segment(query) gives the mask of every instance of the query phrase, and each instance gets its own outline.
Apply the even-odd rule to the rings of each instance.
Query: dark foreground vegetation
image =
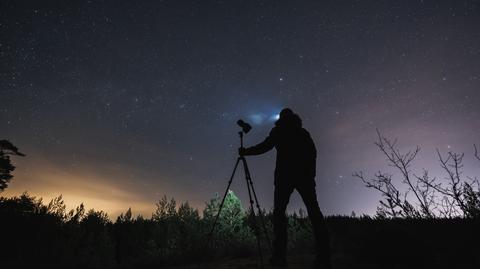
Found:
[[[0,198],[0,229],[2,236],[0,254],[2,268],[21,268],[42,266],[53,268],[160,268],[172,266],[203,264],[218,260],[250,257],[255,260],[256,245],[249,220],[238,199],[231,191],[228,196],[220,222],[213,239],[207,237],[220,199],[214,198],[207,204],[202,216],[186,203],[177,205],[174,200],[165,198],[161,200],[151,218],[133,217],[130,210],[120,216],[113,222],[101,211],[86,211],[82,205],[67,213],[61,196],[47,204],[26,194],[12,198]],[[402,219],[334,216],[327,218],[332,240],[334,268],[480,268],[480,224],[478,219],[453,218],[449,219]],[[301,211],[289,217],[289,255],[302,255],[312,253],[313,247],[312,233],[309,221]],[[264,216],[271,233],[271,213]],[[268,247],[264,245],[264,249],[268,254]]]
[[[177,205],[175,200],[164,198],[157,203],[155,211],[150,218],[133,217],[130,208],[113,222],[104,211],[86,210],[82,204],[69,212],[60,196],[46,204],[40,199],[24,194],[19,197],[5,198],[0,197],[0,268],[163,268],[167,267],[210,268],[256,268],[257,247],[253,231],[253,222],[234,193],[229,192],[213,237],[207,236],[219,207],[220,198],[216,197],[207,203],[201,214],[187,203]],[[375,217],[333,216],[326,218],[331,237],[333,266],[337,268],[480,268],[480,185],[477,178],[464,176],[462,171],[464,154],[448,152],[446,156],[438,152],[439,163],[446,175],[443,179],[430,176],[426,170],[416,174],[410,167],[420,148],[404,153],[400,152],[395,142],[382,136],[379,131],[377,146],[385,156],[389,165],[397,170],[400,180],[395,180],[394,175],[380,171],[370,178],[360,172],[353,174],[367,187],[375,190],[383,196]],[[313,235],[309,220],[303,212],[289,216],[289,252],[291,260],[300,260],[313,254]],[[24,156],[10,141],[0,140],[0,191],[7,187],[15,167],[11,164],[10,155]],[[264,211],[263,216],[270,239],[272,236],[272,214]],[[262,238],[263,250],[268,255],[269,249],[266,238]],[[480,161],[480,155],[475,145],[474,157]],[[303,263],[298,263],[290,268],[304,268]],[[224,260],[235,261],[222,266]]]

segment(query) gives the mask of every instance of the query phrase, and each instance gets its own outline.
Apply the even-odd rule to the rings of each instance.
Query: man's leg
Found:
[[[287,244],[287,228],[288,224],[287,219],[285,213],[290,196],[293,191],[293,187],[286,183],[278,183],[275,185],[274,198],[274,210],[273,215],[274,233],[273,252],[272,262],[276,261],[281,262],[285,261]]]
[[[320,210],[318,203],[315,188],[315,184],[313,180],[311,183],[303,184],[297,187],[297,190],[301,196],[305,204],[313,229],[316,241],[317,260],[316,262],[323,266],[322,268],[330,268],[330,244],[329,235],[325,220],[323,215]]]

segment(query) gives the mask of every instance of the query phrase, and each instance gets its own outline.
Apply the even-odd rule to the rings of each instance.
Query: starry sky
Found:
[[[305,128],[309,130],[317,146],[317,190],[320,206],[326,214],[374,213],[379,199],[379,194],[364,187],[351,173],[362,170],[368,175],[387,168],[385,159],[375,147],[376,127],[389,138],[398,138],[402,150],[423,147],[414,166],[418,174],[424,167],[434,175],[443,177],[434,150],[465,152],[465,175],[479,174],[480,164],[473,161],[473,143],[480,143],[480,9],[477,1],[112,1],[1,1],[0,10],[0,139],[10,139],[27,157],[14,157],[17,168],[10,186],[0,195],[13,196],[26,191],[47,201],[61,194],[70,208],[82,202],[89,208],[102,209],[115,216],[131,207],[134,213],[149,217],[157,200],[166,195],[200,208],[217,192],[223,193],[236,158],[239,127],[234,123],[241,118],[251,123],[254,129],[244,138],[247,146],[263,140],[273,126],[275,116],[284,107],[290,107],[302,117]],[[248,158],[253,178],[262,207],[269,209],[273,204],[273,174],[275,155],[275,149],[267,154]],[[241,172],[235,179],[232,188],[246,204],[246,189]],[[288,208],[292,211],[302,207],[301,199],[295,193]]]

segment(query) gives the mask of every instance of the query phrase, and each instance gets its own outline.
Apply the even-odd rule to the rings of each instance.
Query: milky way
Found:
[[[415,169],[425,168],[442,178],[434,150],[466,152],[465,173],[472,176],[479,172],[480,165],[472,160],[473,143],[480,143],[480,33],[480,9],[476,1],[300,1],[281,4],[277,1],[86,1],[81,3],[30,1],[3,1],[0,10],[0,53],[1,73],[0,139],[10,139],[27,157],[14,159],[17,169],[9,187],[2,195],[16,195],[25,191],[48,199],[62,193],[68,205],[74,206],[84,201],[88,207],[107,210],[112,216],[132,206],[133,211],[149,216],[155,202],[164,195],[189,202],[199,208],[217,192],[223,192],[236,157],[238,142],[236,121],[240,118],[252,123],[253,129],[245,138],[247,146],[259,142],[268,134],[278,112],[285,106],[299,113],[316,143],[318,152],[317,190],[321,208],[328,214],[373,213],[380,197],[351,176],[354,171],[362,170],[369,174],[386,168],[384,158],[375,148],[376,128],[390,138],[398,138],[401,149],[407,150],[417,145],[422,147]],[[274,151],[262,156],[248,157],[261,205],[270,209],[273,201]],[[232,188],[246,203],[245,183],[238,176]],[[298,196],[293,196],[290,211],[302,207]]]

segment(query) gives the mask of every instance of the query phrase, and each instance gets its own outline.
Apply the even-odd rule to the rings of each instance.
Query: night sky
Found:
[[[385,159],[375,147],[376,127],[389,138],[398,138],[402,151],[422,146],[415,168],[419,175],[423,166],[433,175],[443,178],[434,150],[465,152],[465,175],[480,174],[480,164],[473,161],[473,143],[480,143],[480,10],[477,1],[139,1],[20,1],[1,1],[0,9],[0,139],[10,139],[27,157],[14,157],[16,168],[11,185],[0,195],[13,196],[26,191],[47,201],[61,193],[70,208],[84,202],[86,207],[105,210],[113,217],[131,207],[134,213],[149,217],[157,200],[166,195],[200,208],[217,192],[223,193],[236,158],[239,127],[234,123],[241,118],[251,123],[254,129],[244,138],[248,146],[263,140],[273,126],[275,116],[283,107],[290,107],[301,116],[317,147],[317,192],[322,210],[327,214],[374,213],[380,196],[363,186],[351,173],[362,170],[369,175],[386,168]],[[247,157],[261,205],[269,210],[273,204],[273,174],[275,154],[273,149],[267,155]],[[246,189],[242,174],[238,174],[232,188],[247,206]],[[296,210],[302,207],[301,199],[295,193],[288,210]]]

